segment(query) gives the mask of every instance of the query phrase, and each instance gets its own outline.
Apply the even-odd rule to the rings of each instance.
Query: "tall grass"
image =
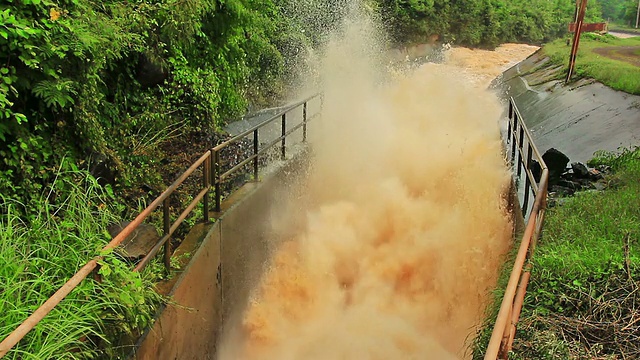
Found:
[[[514,359],[556,359],[573,357],[600,358],[607,356],[619,356],[630,351],[640,351],[640,342],[637,347],[627,340],[638,336],[636,327],[625,320],[637,317],[640,313],[633,304],[640,299],[637,289],[640,282],[640,149],[631,149],[616,155],[600,153],[593,163],[609,164],[617,172],[607,179],[610,188],[603,192],[582,192],[569,199],[561,206],[549,209],[541,242],[536,250],[532,279],[526,298],[519,332],[516,338]],[[573,327],[579,330],[581,335],[573,335]]]
[[[55,191],[43,194],[42,207],[31,214],[9,199],[1,199],[0,218],[0,338],[4,338],[19,325],[81,267],[89,260],[97,255],[110,238],[106,230],[109,224],[118,220],[114,215],[111,196],[101,188],[90,175],[78,171],[59,174],[55,187],[65,187],[67,196],[53,200],[50,195]],[[148,272],[142,275],[131,273],[128,266],[114,254],[109,254],[102,263],[101,272],[103,280],[99,282],[89,278],[84,281],[46,317],[7,355],[7,359],[68,359],[117,358],[122,351],[116,347],[116,340],[133,333],[135,328],[142,328],[148,324],[161,298],[155,293]]]
[[[640,95],[640,67],[627,62],[608,58],[595,52],[594,49],[619,47],[640,46],[640,37],[624,39],[619,39],[609,35],[601,36],[587,33],[582,35],[579,50],[576,61],[575,74],[579,77],[590,77],[614,89],[633,94]],[[543,50],[546,55],[549,56],[554,64],[564,65],[564,74],[568,68],[568,62],[571,46],[566,44],[566,39],[560,39],[544,45]]]

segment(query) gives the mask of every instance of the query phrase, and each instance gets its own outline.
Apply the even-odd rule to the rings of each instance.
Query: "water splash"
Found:
[[[224,359],[292,360],[297,359],[450,359],[467,357],[465,344],[475,333],[504,255],[510,246],[512,226],[503,196],[509,183],[509,174],[502,158],[498,124],[501,108],[496,98],[486,91],[468,85],[467,80],[438,65],[426,65],[410,74],[389,75],[385,71],[375,23],[360,17],[345,23],[341,33],[328,43],[319,71],[325,102],[322,119],[312,131],[313,164],[306,183],[306,199],[292,209],[291,217],[307,214],[303,230],[289,239],[273,239],[279,245],[243,316],[240,338],[222,343],[219,358]]]

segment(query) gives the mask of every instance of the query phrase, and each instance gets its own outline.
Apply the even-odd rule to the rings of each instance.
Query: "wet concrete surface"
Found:
[[[531,132],[538,149],[543,152],[553,147],[563,152],[573,161],[588,161],[597,150],[615,151],[621,147],[640,145],[640,97],[611,89],[592,80],[580,80],[566,87],[560,79],[565,75],[560,68],[549,63],[549,59],[537,52],[529,58],[508,70],[500,77],[493,82],[503,98],[513,97],[523,117]]]

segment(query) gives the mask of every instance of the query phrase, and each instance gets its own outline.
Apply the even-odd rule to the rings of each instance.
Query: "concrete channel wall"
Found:
[[[225,326],[242,313],[253,289],[257,283],[269,256],[270,247],[268,240],[272,231],[269,219],[278,215],[279,203],[284,200],[292,187],[300,183],[307,163],[307,153],[303,150],[266,176],[261,182],[247,184],[222,203],[222,210],[213,226],[204,226],[201,242],[170,293],[171,302],[160,311],[153,326],[140,339],[132,358],[139,359],[181,359],[214,359],[219,338]]]
[[[573,161],[585,162],[591,159],[597,150],[614,151],[621,147],[628,147],[640,144],[640,96],[633,95],[614,90],[590,79],[579,80],[568,86],[563,86],[563,80],[557,80],[564,76],[561,66],[556,66],[540,51],[508,70],[492,84],[499,89],[503,98],[513,97],[541,153],[553,147],[564,153]]]

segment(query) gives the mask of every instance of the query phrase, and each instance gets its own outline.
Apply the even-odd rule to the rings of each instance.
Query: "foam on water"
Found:
[[[291,219],[305,217],[299,231],[287,239],[272,239],[277,246],[269,265],[243,316],[239,337],[221,343],[219,359],[309,360],[322,359],[440,359],[469,357],[466,346],[477,330],[491,290],[495,287],[499,267],[511,243],[512,226],[504,197],[510,178],[502,156],[499,129],[501,106],[494,95],[469,83],[468,79],[445,66],[426,65],[409,74],[386,74],[374,22],[360,18],[347,21],[341,32],[326,46],[319,70],[325,101],[321,122],[310,131],[314,161],[305,186],[305,200],[289,207]],[[287,215],[274,221],[279,228],[287,224]]]

